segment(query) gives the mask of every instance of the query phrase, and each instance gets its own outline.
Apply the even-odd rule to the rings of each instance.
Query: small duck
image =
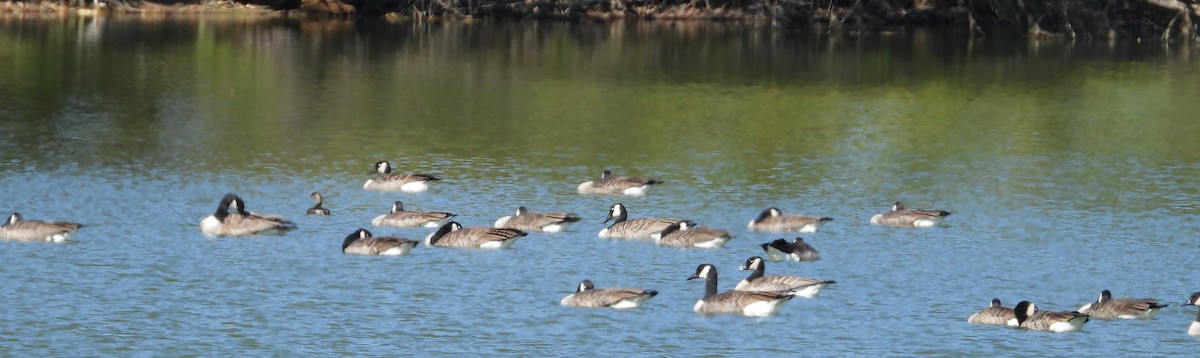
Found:
[[[617,195],[639,196],[644,195],[649,186],[662,183],[663,181],[657,179],[646,177],[635,177],[616,175],[612,174],[609,170],[604,170],[600,178],[582,183],[577,188],[577,192],[584,194]]]
[[[1078,311],[1062,312],[1041,311],[1037,309],[1036,305],[1028,301],[1022,301],[1014,307],[1014,314],[1019,327],[1032,330],[1058,332],[1062,332],[1081,331],[1085,323],[1089,321],[1089,316]]]
[[[759,245],[765,252],[769,261],[801,261],[808,262],[817,261],[821,259],[820,253],[808,244],[800,237],[796,237],[790,244],[782,238],[766,243]]]
[[[683,222],[683,219],[665,218],[642,218],[628,219],[628,212],[625,206],[619,202],[611,206],[607,216],[603,223],[608,223],[611,219],[613,223],[599,232],[598,236],[603,238],[626,239],[653,239],[655,234],[660,233],[670,225]]]
[[[991,301],[991,305],[971,315],[968,319],[968,323],[988,325],[1019,326],[1013,309],[1002,306],[1000,299],[995,298]]]
[[[893,206],[891,211],[873,216],[870,221],[873,224],[880,224],[898,227],[918,227],[922,228],[940,226],[947,215],[948,217],[951,213],[943,210],[909,209],[905,207],[903,203],[897,201]]]
[[[412,193],[427,191],[429,182],[443,179],[434,175],[411,173],[399,173],[393,172],[390,163],[386,161],[380,161],[375,164],[375,170],[376,176],[368,180],[364,183],[363,188],[367,190],[388,191],[399,191]]]
[[[758,256],[754,256],[747,259],[744,265],[738,268],[743,271],[749,270],[753,271],[749,276],[738,283],[734,290],[762,292],[786,292],[798,297],[809,298],[815,297],[827,286],[837,282],[832,280],[820,280],[812,278],[783,275],[768,275],[764,276],[765,266],[764,260]]]
[[[393,237],[374,237],[371,232],[360,228],[345,238],[342,245],[342,250],[344,254],[363,255],[373,255],[394,256],[407,255],[418,243],[418,241],[408,239]]]
[[[323,199],[322,195],[318,192],[314,192],[309,195],[315,200],[315,205],[307,210],[306,215],[313,215],[324,216],[332,214],[327,208],[322,207],[323,203]]]
[[[459,223],[452,221],[441,227],[435,232],[425,238],[426,246],[465,248],[494,249],[502,249],[511,245],[517,238],[528,235],[523,231],[515,229],[483,227],[473,227],[465,228]]]
[[[695,223],[684,221],[678,223],[672,224],[659,233],[654,235],[657,244],[661,246],[681,248],[718,248],[722,246],[733,238],[729,231],[705,228],[698,228],[694,227]]]
[[[69,240],[71,235],[84,225],[76,223],[33,220],[24,220],[20,213],[14,212],[8,218],[3,225],[0,225],[0,239],[27,242],[43,241],[52,242],[63,242]]]
[[[833,218],[798,215],[786,215],[778,208],[772,207],[765,210],[756,218],[748,223],[748,227],[751,231],[770,232],[797,231],[801,233],[816,233],[824,223],[834,220]]]
[[[499,228],[509,228],[527,231],[560,232],[564,230],[572,223],[580,221],[580,217],[574,214],[563,212],[541,213],[530,212],[526,207],[522,206],[517,208],[516,215],[502,217],[494,223],[494,227]]]
[[[272,230],[285,231],[297,228],[295,224],[279,216],[264,216],[246,211],[244,201],[236,195],[231,193],[224,196],[221,200],[215,213],[203,219],[200,224],[202,233],[219,236],[235,236],[250,235]]]
[[[1080,313],[1086,314],[1093,318],[1102,319],[1112,319],[1116,318],[1125,319],[1152,319],[1156,314],[1159,309],[1169,305],[1164,304],[1159,304],[1157,299],[1151,298],[1112,298],[1110,290],[1103,290],[1098,298],[1095,302],[1084,305],[1079,310]]]
[[[782,306],[795,296],[788,293],[780,292],[760,292],[736,290],[717,293],[718,281],[718,274],[715,266],[706,263],[698,266],[694,274],[686,280],[704,279],[706,283],[704,296],[696,302],[693,308],[694,312],[704,314],[717,314],[732,313],[755,317],[765,317],[770,316],[778,312]]]
[[[575,293],[563,298],[559,303],[564,306],[587,307],[609,307],[619,309],[638,308],[647,300],[657,295],[658,291],[635,288],[614,288],[596,289],[590,280],[585,279],[579,284]]]
[[[445,212],[428,212],[417,210],[405,210],[402,201],[395,201],[392,206],[390,212],[386,214],[378,216],[372,220],[372,226],[417,227],[440,227],[456,216],[456,214]]]

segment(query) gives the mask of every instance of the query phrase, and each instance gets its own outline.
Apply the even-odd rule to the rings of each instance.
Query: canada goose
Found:
[[[202,232],[213,235],[222,236],[231,236],[250,235],[269,230],[278,230],[283,231],[296,228],[295,224],[278,216],[264,216],[246,211],[244,201],[235,194],[226,194],[221,200],[214,214],[203,219],[200,224]]]
[[[428,212],[417,210],[405,210],[401,201],[395,201],[392,206],[390,212],[386,214],[378,216],[372,220],[372,226],[379,226],[414,227],[438,227],[443,225],[451,219],[456,216],[456,214],[444,212]]]
[[[368,180],[364,183],[363,188],[367,190],[390,191],[400,191],[413,193],[426,191],[428,188],[428,182],[442,179],[439,177],[427,174],[407,173],[400,173],[392,172],[392,168],[389,162],[385,161],[378,161],[375,165],[376,176]]]
[[[698,300],[693,308],[694,312],[705,314],[736,313],[747,316],[766,317],[778,312],[782,305],[794,296],[785,292],[760,292],[733,290],[717,294],[718,276],[716,268],[710,264],[701,264],[688,280],[701,278],[706,280],[705,294],[702,299]]]
[[[906,209],[902,203],[898,201],[893,205],[892,210],[886,213],[874,215],[871,219],[871,224],[880,224],[901,227],[932,227],[941,225],[945,217],[950,215],[950,212],[939,210],[913,209]]]
[[[761,244],[760,246],[765,252],[769,261],[782,261],[786,260],[793,261],[817,261],[821,259],[819,252],[817,251],[800,237],[796,237],[793,242],[789,243],[785,240],[781,238],[768,243]]]
[[[1198,312],[1197,318],[1191,323],[1188,330],[1188,335],[1196,337],[1200,337],[1200,312]],[[1195,292],[1190,295],[1188,301],[1184,304],[1187,305],[1198,306],[1200,303],[1200,292]]]
[[[631,177],[618,175],[614,175],[608,170],[604,170],[600,178],[582,183],[577,188],[577,193],[590,194],[615,195],[622,195],[639,196],[644,194],[650,185],[659,184],[663,181],[647,177]]]
[[[1018,326],[1018,324],[1013,308],[1002,307],[1000,299],[995,298],[991,301],[991,305],[971,315],[968,319],[968,323],[991,325]]]
[[[798,215],[784,215],[780,209],[772,207],[765,210],[756,218],[748,223],[748,228],[752,231],[774,232],[791,231],[797,231],[803,233],[816,233],[824,223],[833,220],[833,218],[827,217],[818,217]]]
[[[574,214],[564,212],[542,213],[530,212],[526,207],[522,206],[517,209],[515,216],[505,216],[499,219],[494,223],[494,227],[499,228],[509,228],[528,231],[559,232],[565,230],[568,225],[574,222],[581,221],[580,217]]]
[[[1088,322],[1089,316],[1078,311],[1062,312],[1041,311],[1037,309],[1036,305],[1028,301],[1022,301],[1013,308],[1015,318],[1018,323],[1018,327],[1041,331],[1063,332],[1076,331],[1081,331],[1083,327],[1084,323]]]
[[[645,301],[657,295],[658,291],[633,288],[614,288],[596,289],[590,280],[585,279],[579,284],[575,293],[563,298],[560,303],[565,306],[588,307],[608,307],[620,309],[640,307]]]
[[[768,275],[764,276],[765,264],[762,258],[758,256],[754,256],[747,259],[744,265],[739,267],[740,270],[754,270],[749,276],[738,283],[734,290],[752,291],[787,292],[799,297],[810,298],[817,296],[822,289],[837,282],[830,280],[820,280],[811,278],[782,275]]]
[[[394,237],[374,237],[370,231],[360,228],[346,237],[342,245],[342,250],[344,254],[365,255],[407,255],[411,249],[417,245],[418,241]]]
[[[68,240],[72,234],[82,226],[81,224],[68,222],[52,222],[37,220],[23,220],[22,216],[18,213],[14,211],[8,218],[3,225],[0,225],[0,239],[29,242],[38,241],[61,242]]]
[[[425,238],[426,246],[469,248],[492,249],[499,249],[506,248],[519,237],[528,235],[523,231],[515,229],[483,227],[474,227],[464,228],[459,223],[452,221],[441,227],[435,232]]]
[[[678,223],[685,220],[670,218],[642,218],[628,219],[628,213],[625,206],[621,202],[611,206],[608,214],[604,222],[613,221],[611,225],[601,230],[598,235],[598,237],[624,239],[653,239],[654,235],[662,231],[672,224]]]
[[[700,227],[695,227],[695,223],[687,221],[682,221],[671,225],[659,233],[654,235],[657,244],[661,246],[681,248],[718,248],[722,246],[734,237],[727,231]]]
[[[307,210],[306,214],[311,215],[331,215],[330,211],[326,208],[322,207],[323,201],[322,195],[318,192],[314,192],[309,195],[315,200],[315,205]]]
[[[1168,305],[1158,303],[1157,299],[1151,298],[1112,298],[1110,290],[1103,290],[1096,301],[1085,305],[1080,308],[1079,312],[1086,314],[1093,318],[1102,319],[1111,319],[1115,318],[1128,319],[1149,319],[1153,318],[1159,309]]]

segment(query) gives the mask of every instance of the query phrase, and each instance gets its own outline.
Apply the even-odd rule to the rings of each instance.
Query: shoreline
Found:
[[[569,2],[556,2],[548,0],[415,0],[402,6],[396,1],[380,0],[369,8],[351,5],[339,0],[246,0],[242,2],[223,0],[198,4],[167,4],[138,0],[90,0],[99,6],[85,5],[89,0],[28,2],[8,0],[0,3],[0,16],[38,14],[91,16],[163,16],[212,14],[313,19],[383,18],[389,21],[470,21],[480,19],[492,19],[576,21],[665,21],[744,22],[783,27],[814,27],[869,32],[892,28],[926,28],[968,32],[976,36],[1017,31],[1030,38],[1047,39],[1100,39],[1133,38],[1169,42],[1183,40],[1200,41],[1200,4],[1187,5],[1179,0],[1130,0],[1145,3],[1138,7],[1134,4],[1121,9],[1082,7],[1055,9],[1051,7],[1036,9],[1032,6],[1000,15],[984,12],[998,10],[999,5],[988,3],[990,7],[890,8],[885,11],[866,11],[858,3],[848,7],[813,7],[814,0],[803,7],[785,1],[763,0],[697,0],[693,1],[659,0],[581,0]],[[1073,3],[1085,0],[1062,0]],[[1040,10],[1041,16],[1031,16]]]

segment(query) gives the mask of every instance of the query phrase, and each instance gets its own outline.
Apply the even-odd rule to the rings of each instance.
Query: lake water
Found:
[[[1195,49],[1134,42],[1037,42],[999,35],[975,39],[916,31],[858,35],[719,24],[495,22],[420,24],[373,22],[305,22],[229,17],[158,19],[26,18],[0,17],[0,212],[20,211],[28,219],[70,220],[86,224],[68,244],[0,242],[0,355],[321,356],[354,354],[723,356],[736,355],[1059,355],[1178,356],[1195,354],[1200,342],[1184,334],[1197,311],[1181,304],[1200,284],[1194,268],[1200,253],[1200,119],[1200,66]],[[802,235],[824,255],[822,261],[769,263],[766,271],[838,280],[815,299],[795,299],[774,317],[700,316],[690,311],[705,285],[685,280],[701,262],[716,264],[724,291],[746,275],[736,268],[769,240],[797,235],[747,232],[746,223],[766,207],[836,218],[818,233]],[[585,219],[564,234],[531,233],[503,252],[417,248],[405,257],[355,257],[340,253],[341,240],[357,228],[417,239],[433,230],[368,227],[396,199],[416,208],[454,212],[465,225],[489,225],[521,204],[535,211],[570,211]],[[997,296],[1008,305],[1031,299],[1044,309],[1071,310],[1095,299],[1104,288],[1119,296],[1152,296],[1172,304],[1151,321],[1090,321],[1082,333],[1058,334],[967,324],[965,319]],[[680,250],[597,238],[609,204],[626,203],[632,216],[686,217],[737,237],[721,250]],[[239,193],[252,211],[288,216],[300,227],[283,235],[206,238],[197,226],[226,192]],[[557,302],[586,277],[601,287],[639,286],[661,292],[639,310],[561,308]],[[401,169],[445,176],[425,194],[366,192],[361,186],[378,160],[389,160]],[[574,188],[605,170],[665,179],[645,197],[584,196]],[[868,219],[896,202],[954,212],[943,229],[897,229],[868,225]],[[332,217],[304,217],[312,190],[324,193]]]

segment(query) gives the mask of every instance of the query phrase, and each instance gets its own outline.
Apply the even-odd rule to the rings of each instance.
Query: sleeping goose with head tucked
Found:
[[[1000,299],[995,298],[991,301],[991,305],[971,315],[968,319],[969,323],[989,325],[1019,326],[1013,309],[1002,306]]]
[[[435,232],[426,237],[425,242],[427,246],[463,248],[494,249],[508,248],[517,238],[528,235],[523,231],[515,229],[484,227],[464,227],[457,222],[451,221],[441,227]]]
[[[657,179],[646,177],[632,177],[612,174],[609,170],[604,170],[600,178],[582,183],[577,188],[577,193],[588,194],[613,195],[620,195],[639,196],[644,195],[650,185],[660,184],[663,181]]]
[[[564,306],[587,307],[608,307],[622,309],[639,307],[647,300],[657,295],[658,291],[635,288],[605,288],[597,289],[590,280],[585,279],[578,285],[575,293],[563,298],[559,303]]]
[[[375,237],[370,231],[360,228],[345,238],[342,245],[342,250],[344,254],[363,255],[371,255],[392,256],[407,255],[418,243],[418,241],[394,237]]]
[[[1064,312],[1060,312],[1042,311],[1037,309],[1036,305],[1028,301],[1022,301],[1014,307],[1014,315],[1017,321],[1019,327],[1032,330],[1058,332],[1062,332],[1081,331],[1085,323],[1089,321],[1089,316],[1078,311]]]
[[[34,220],[24,220],[19,213],[13,212],[0,228],[0,239],[7,240],[31,242],[37,241],[60,242],[68,240],[73,233],[83,226],[77,223]]]
[[[212,235],[223,236],[234,236],[251,235],[271,231],[285,231],[297,228],[295,224],[279,216],[261,215],[247,211],[243,200],[235,194],[226,194],[221,200],[214,214],[203,219],[200,224],[202,232]]]
[[[793,215],[783,214],[781,210],[774,207],[765,210],[756,218],[748,223],[748,227],[751,231],[772,232],[795,231],[802,233],[814,233],[818,231],[823,224],[833,220],[833,218],[798,215]]]
[[[694,223],[687,221],[683,221],[669,226],[659,233],[654,235],[657,244],[661,246],[681,248],[718,248],[722,246],[733,238],[729,232],[724,230],[696,227]]]
[[[1080,313],[1086,314],[1093,318],[1102,319],[1111,319],[1115,318],[1126,319],[1149,319],[1153,318],[1159,309],[1168,305],[1158,303],[1157,299],[1151,298],[1131,298],[1125,297],[1113,298],[1109,290],[1103,290],[1096,301],[1082,306],[1079,310]]]
[[[400,201],[395,201],[392,206],[389,213],[378,216],[372,220],[372,226],[379,226],[414,227],[438,227],[444,224],[456,216],[456,214],[445,212],[429,212],[418,210],[405,210],[403,203]]]
[[[879,224],[897,227],[933,227],[942,225],[944,218],[952,213],[941,210],[915,209],[906,208],[903,203],[898,201],[893,206],[891,211],[873,216],[870,221],[873,224]]]
[[[759,245],[765,251],[768,260],[773,261],[807,261],[805,262],[817,261],[821,259],[820,253],[800,237],[796,237],[791,244],[782,238],[766,243]]]
[[[501,228],[509,228],[527,231],[559,232],[564,230],[571,224],[582,219],[577,215],[565,212],[538,213],[530,211],[525,207],[521,205],[516,211],[515,215],[501,217],[494,223],[494,227]]]

